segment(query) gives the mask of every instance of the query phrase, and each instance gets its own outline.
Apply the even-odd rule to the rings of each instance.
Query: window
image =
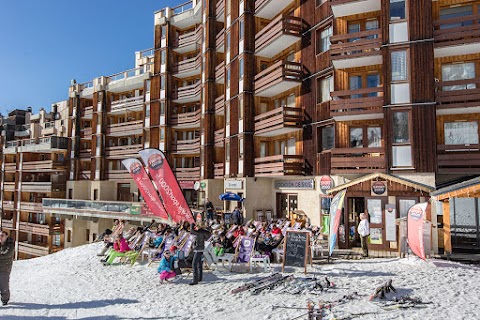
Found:
[[[68,230],[67,233],[67,242],[72,242],[72,230]]]
[[[332,126],[322,127],[321,130],[321,145],[319,149],[319,150],[323,151],[332,149],[334,146],[335,141],[334,140],[334,129],[333,124]]]
[[[406,81],[407,79],[407,52],[405,51],[395,51],[391,52],[391,57],[392,81]]]
[[[350,128],[350,147],[353,148],[362,148],[363,146],[363,129],[361,128]]]
[[[150,92],[151,85],[151,81],[150,80],[146,80],[146,84],[145,88],[146,87],[145,89],[147,93]]]
[[[291,155],[295,155],[296,153],[296,142],[295,138],[291,137],[293,138],[288,139],[287,142],[287,150],[286,154]]]
[[[243,79],[244,73],[244,60],[245,59],[241,58],[239,60],[239,79]]]
[[[287,57],[286,60],[286,61],[291,62],[295,62],[295,54],[294,52],[290,52]]]
[[[238,103],[239,108],[238,109],[238,115],[239,119],[243,119],[244,109],[244,102],[243,98],[239,98]]]
[[[333,29],[332,26],[330,26],[322,30],[317,30],[316,33],[316,54],[318,54],[329,50],[331,44],[330,39],[333,33]]]
[[[479,142],[478,121],[471,121],[469,122],[448,122],[444,123],[445,145],[459,145],[478,144]]]
[[[227,52],[230,51],[230,32],[227,32],[226,35],[226,50]]]
[[[165,115],[165,101],[161,101],[160,104],[160,115],[163,116]]]
[[[225,2],[226,9],[224,10],[226,10],[226,14],[229,15],[231,12],[231,0],[225,0],[226,4]]]
[[[230,70],[229,66],[226,70],[226,87],[229,88],[230,88]]]
[[[146,104],[146,109],[145,107],[146,112],[145,117],[150,117],[150,104],[148,104],[150,103]]]
[[[398,20],[405,19],[406,17],[406,7],[405,0],[390,0],[390,20]]]
[[[407,112],[394,112],[393,115],[393,143],[406,143],[410,142],[409,133],[409,124],[408,120],[409,113]]]
[[[160,130],[160,140],[165,140],[165,127],[161,127]]]
[[[160,64],[162,64],[162,65],[166,63],[166,50],[162,50],[160,56]]]
[[[160,89],[163,90],[165,89],[165,78],[166,77],[162,76],[160,78]]]
[[[242,40],[244,37],[244,21],[239,21],[239,40]]]
[[[367,129],[368,143],[368,147],[371,148],[377,148],[381,147],[381,127],[368,127]]]
[[[73,199],[73,189],[68,189],[68,199]]]
[[[53,235],[52,241],[52,245],[55,246],[60,246],[61,244],[60,239],[60,235],[58,234],[54,234],[56,235]]]
[[[230,105],[228,102],[225,106],[225,118],[226,124],[229,124],[230,122]]]
[[[239,138],[238,143],[239,141],[239,159],[243,159],[244,153],[244,142],[243,138]]]
[[[473,7],[472,5],[468,5],[466,6],[456,7],[440,9],[440,19],[442,20],[447,19],[458,18],[473,15]],[[442,24],[440,25],[440,29],[445,29],[458,27],[472,25],[472,20],[467,20],[465,21],[461,21],[456,23],[446,24]]]
[[[167,32],[166,25],[162,25],[161,28],[161,35],[162,39],[166,38]]]
[[[392,163],[394,167],[405,167],[412,166],[411,147],[410,143],[409,120],[409,112],[403,111],[399,112],[393,112],[393,128]]]
[[[360,75],[356,75],[354,76],[350,76],[349,79],[349,90],[353,90],[352,91],[361,89],[362,87],[362,78]],[[350,96],[352,99],[359,98],[363,95],[359,94],[354,94]]]
[[[267,143],[265,142],[261,142],[260,145],[260,157],[263,158],[267,156]]]
[[[475,68],[475,63],[471,62],[467,63],[461,63],[442,65],[442,81],[451,81],[458,80],[473,79],[476,77]],[[443,87],[443,91],[463,90],[468,89],[475,89],[476,87],[475,83],[470,83],[472,84],[467,84],[447,86]]]
[[[225,156],[227,161],[230,160],[230,142],[226,142],[225,145]]]
[[[400,218],[404,218],[407,217],[409,209],[414,205],[418,202],[417,201],[413,199],[399,199],[399,216]]]
[[[325,102],[331,100],[331,98],[330,94],[333,90],[334,86],[333,76],[329,76],[331,77],[320,79],[319,77],[317,80],[317,103],[320,103]]]
[[[94,193],[93,197],[94,199],[92,200],[98,200],[98,189],[94,189]]]
[[[367,88],[376,88],[380,86],[380,75],[378,74],[370,74],[368,75],[367,76]],[[370,97],[378,96],[378,92],[372,92],[367,95]]]
[[[296,105],[296,98],[295,94],[292,94],[288,96],[286,100],[286,106],[292,108],[294,108]]]

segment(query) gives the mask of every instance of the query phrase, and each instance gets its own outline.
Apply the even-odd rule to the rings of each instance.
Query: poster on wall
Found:
[[[367,205],[368,213],[370,216],[370,223],[373,224],[382,224],[383,221],[382,216],[382,201],[379,199],[368,199],[367,201]]]
[[[394,242],[397,241],[396,228],[395,220],[396,218],[396,210],[395,205],[390,204],[386,204],[388,205],[385,205],[385,221],[386,237],[386,241],[390,241]]]
[[[375,244],[382,245],[383,243],[382,228],[371,228],[370,231],[370,244]]]

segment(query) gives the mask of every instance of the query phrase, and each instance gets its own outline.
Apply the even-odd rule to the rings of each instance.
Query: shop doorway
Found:
[[[126,183],[128,184],[119,183],[117,186],[117,197],[118,201],[132,201],[132,196],[130,192],[130,184]]]
[[[357,232],[357,228],[360,221],[360,213],[365,212],[365,199],[362,197],[352,197],[347,199],[347,209],[345,213],[344,221],[349,225],[346,225],[346,233],[348,230],[347,245],[348,248],[357,247],[361,247],[360,237]]]
[[[283,219],[287,217],[289,213],[293,211],[294,210],[298,209],[298,195],[296,194],[289,194],[277,193],[276,199],[277,205],[276,204],[277,219]]]

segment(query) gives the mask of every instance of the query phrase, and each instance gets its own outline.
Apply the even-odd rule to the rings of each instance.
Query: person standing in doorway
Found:
[[[195,244],[194,249],[194,255],[192,263],[193,269],[193,281],[188,285],[195,285],[203,280],[203,253],[205,246],[205,241],[210,237],[210,233],[204,228],[203,222],[200,221],[196,223],[196,230],[195,228],[195,224],[192,223],[190,233],[196,236]]]
[[[7,305],[10,299],[9,281],[11,269],[12,269],[14,253],[14,242],[12,238],[8,236],[7,232],[2,230],[0,233],[0,286],[1,300],[3,305]]]
[[[368,223],[367,215],[364,213],[360,213],[360,218],[361,220],[358,226],[357,230],[360,236],[361,240],[361,245],[363,252],[362,257],[368,257],[368,247],[367,240],[368,242],[368,237],[370,234],[369,221]]]
[[[208,199],[210,198],[206,198],[205,206],[205,210],[207,215],[207,221],[214,220],[214,208],[215,210],[213,203]]]

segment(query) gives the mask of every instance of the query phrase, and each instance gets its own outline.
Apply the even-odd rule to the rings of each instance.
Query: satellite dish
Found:
[[[199,181],[196,181],[194,185],[194,190],[198,191],[199,190],[201,186]]]

